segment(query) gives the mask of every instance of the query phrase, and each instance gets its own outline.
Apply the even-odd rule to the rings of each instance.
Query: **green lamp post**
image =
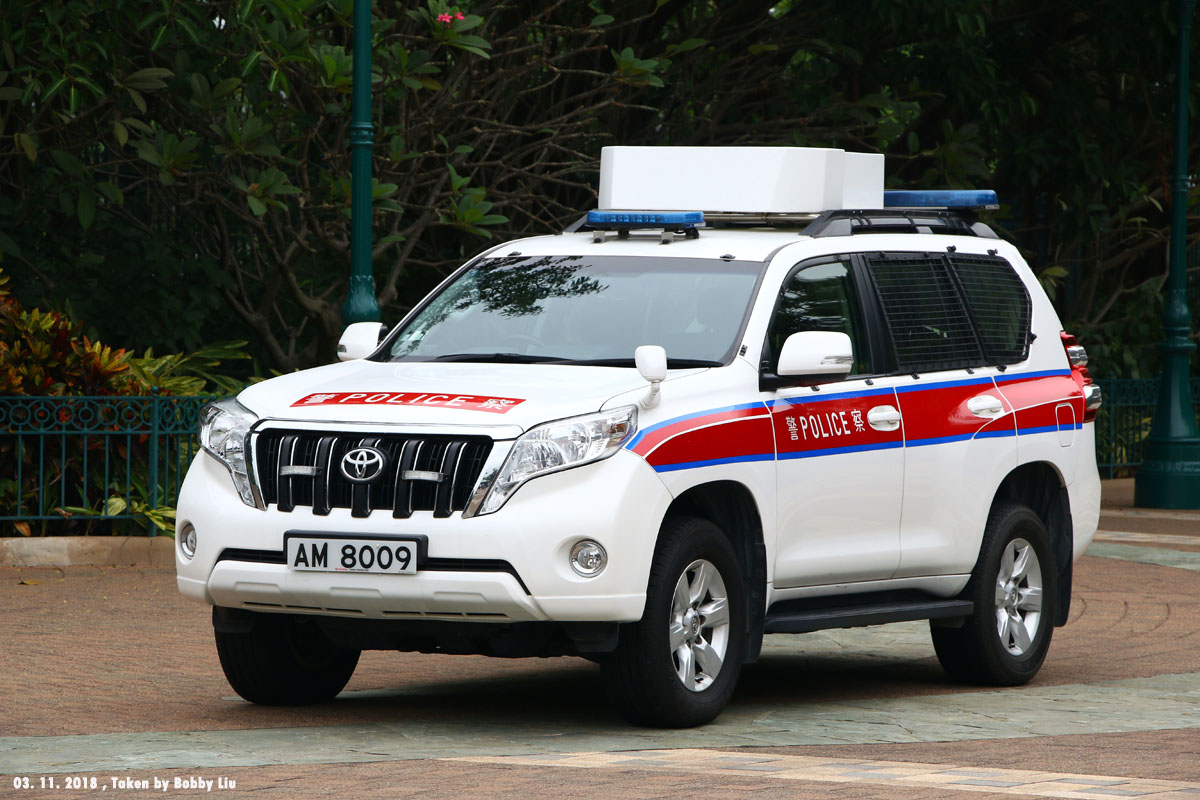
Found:
[[[352,178],[351,193],[351,266],[348,293],[342,309],[343,324],[380,320],[380,312],[375,296],[372,266],[372,194],[371,161],[373,142],[373,126],[371,122],[371,0],[355,0],[353,12],[352,121],[349,127]]]
[[[1197,344],[1192,340],[1191,318],[1187,304],[1186,229],[1188,194],[1188,117],[1190,44],[1192,20],[1196,0],[1176,0],[1178,19],[1177,82],[1176,120],[1174,135],[1174,167],[1172,184],[1169,274],[1163,318],[1164,340],[1159,346],[1163,356],[1163,373],[1161,378],[1159,399],[1148,441],[1146,456],[1135,480],[1135,506],[1156,508],[1200,508],[1200,437],[1190,389],[1189,359]]]

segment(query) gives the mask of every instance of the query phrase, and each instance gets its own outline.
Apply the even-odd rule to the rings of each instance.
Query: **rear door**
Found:
[[[996,384],[1009,368],[1028,357],[1030,305],[1023,283],[1004,259],[991,255],[960,254],[952,252],[874,253],[864,258],[880,302],[897,372],[906,373],[894,388],[905,424],[905,476],[900,530],[901,558],[895,578],[970,572],[977,557],[984,525],[998,483],[1017,463],[1013,407]]]

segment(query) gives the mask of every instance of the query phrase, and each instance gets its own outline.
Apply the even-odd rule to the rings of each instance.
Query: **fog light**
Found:
[[[573,546],[570,555],[570,563],[573,570],[581,576],[590,578],[599,575],[605,568],[607,561],[607,554],[603,547],[597,542],[590,540],[583,540]]]
[[[197,535],[194,526],[190,523],[186,523],[180,533],[180,544],[181,550],[185,556],[190,559],[195,556],[197,545]]]

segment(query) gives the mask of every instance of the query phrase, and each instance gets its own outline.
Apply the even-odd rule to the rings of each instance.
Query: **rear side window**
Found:
[[[1030,301],[1024,286],[1008,262],[1000,257],[933,253],[874,253],[864,257],[877,289],[898,370],[917,372],[1016,363],[1027,357],[1029,333]]]
[[[1028,356],[1029,336],[1031,320],[1031,302],[1025,286],[1010,264],[1002,257],[954,253],[948,258],[964,291],[969,312],[976,323],[987,364],[1008,364],[1023,361]]]

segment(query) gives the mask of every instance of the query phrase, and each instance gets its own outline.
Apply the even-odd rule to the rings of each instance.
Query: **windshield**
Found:
[[[665,257],[573,256],[487,258],[465,272],[440,293],[394,336],[388,352],[392,361],[488,361],[598,364],[632,367],[635,348],[640,345],[663,345],[671,367],[720,366],[731,361],[763,263]]]

